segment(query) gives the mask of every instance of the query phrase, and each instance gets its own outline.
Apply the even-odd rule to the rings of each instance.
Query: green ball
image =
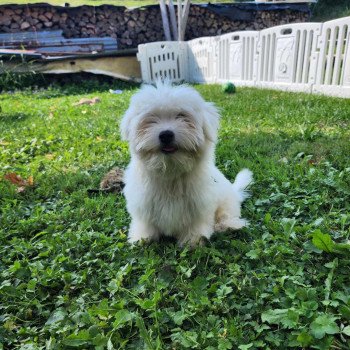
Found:
[[[236,92],[236,88],[234,84],[230,82],[228,82],[222,85],[222,91],[226,93],[234,93]]]

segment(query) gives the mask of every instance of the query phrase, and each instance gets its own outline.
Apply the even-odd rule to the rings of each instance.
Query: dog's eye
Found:
[[[196,126],[194,121],[190,114],[184,113],[185,112],[181,112],[177,114],[176,119],[183,123],[187,124],[188,127],[194,129],[196,128]]]
[[[150,118],[149,118],[145,120],[145,122],[147,125],[151,125],[159,123],[158,122],[158,118],[154,117]]]
[[[183,113],[178,113],[176,117],[176,120],[184,119],[188,117]]]
[[[150,128],[154,125],[158,123],[158,118],[154,117],[149,117],[142,120],[141,121],[138,126],[138,132],[142,133],[146,132],[146,130]]]

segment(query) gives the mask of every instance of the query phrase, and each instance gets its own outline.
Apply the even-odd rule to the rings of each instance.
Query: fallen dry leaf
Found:
[[[25,186],[21,186],[19,187],[18,187],[16,191],[18,192],[16,193],[23,193],[26,189],[26,187]]]
[[[7,141],[0,140],[0,146],[6,146],[10,144],[10,142],[5,142]]]
[[[27,182],[29,186],[33,186],[34,185],[34,181],[33,176],[29,176],[29,179],[28,177]]]
[[[100,98],[99,97],[95,97],[91,99],[86,98],[82,98],[79,102],[72,104],[75,106],[87,104],[88,105],[93,105],[99,102],[101,102]]]
[[[21,177],[21,176],[15,173],[9,173],[4,175],[4,179],[8,180],[10,182],[17,187],[17,192],[20,193],[24,192],[27,187],[30,187],[34,185],[34,180],[32,176],[28,177],[28,179],[26,180],[22,178]]]
[[[45,155],[45,158],[49,160],[50,160],[54,159],[55,155],[53,154],[48,153],[48,154]]]
[[[26,182],[26,181],[20,177],[20,176],[15,173],[9,173],[4,175],[4,178],[9,181],[13,184],[17,186],[21,186],[27,183]]]

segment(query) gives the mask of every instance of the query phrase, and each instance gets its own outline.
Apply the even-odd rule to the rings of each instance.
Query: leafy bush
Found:
[[[313,21],[325,21],[334,19],[347,16],[350,16],[350,5],[348,1],[344,0],[320,0],[316,3],[311,5],[312,17]]]

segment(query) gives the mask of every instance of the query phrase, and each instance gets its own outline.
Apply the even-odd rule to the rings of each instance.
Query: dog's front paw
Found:
[[[148,238],[140,237],[134,236],[136,235],[130,236],[129,234],[128,241],[129,243],[133,245],[139,243],[149,243],[151,240]]]
[[[215,222],[214,228],[215,232],[224,232],[229,229],[238,230],[249,225],[249,223],[247,220],[239,218],[234,218],[228,219],[226,218],[225,220],[221,220],[216,223]]]
[[[178,240],[178,244],[182,247],[187,245],[192,249],[196,248],[197,247],[202,247],[206,245],[206,238],[202,236],[193,236],[191,237],[184,237]]]
[[[141,221],[133,220],[130,226],[130,228],[128,234],[128,242],[132,244],[142,241],[148,242],[158,240],[159,236],[159,234],[155,228],[148,224]]]

